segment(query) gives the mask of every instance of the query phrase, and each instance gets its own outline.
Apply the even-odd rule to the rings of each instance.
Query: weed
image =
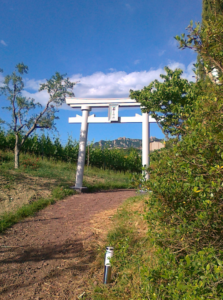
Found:
[[[35,170],[39,169],[40,165],[39,158],[25,158],[24,160],[23,158],[22,165],[25,170],[29,168],[29,169],[34,170]]]

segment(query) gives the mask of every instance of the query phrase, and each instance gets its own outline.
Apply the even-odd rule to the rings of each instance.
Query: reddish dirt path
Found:
[[[22,222],[16,225],[0,237],[0,299],[8,300],[9,299],[17,300],[36,299],[76,299],[85,283],[83,282],[84,274],[88,272],[90,263],[95,260],[95,252],[92,248],[92,242],[97,241],[97,233],[92,224],[93,219],[97,225],[97,229],[100,233],[100,227],[105,233],[105,219],[109,217],[125,199],[136,195],[136,192],[132,190],[117,191],[75,195],[62,200],[38,213],[35,217],[26,219]]]

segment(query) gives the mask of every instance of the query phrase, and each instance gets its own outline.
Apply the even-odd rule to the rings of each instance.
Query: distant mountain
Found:
[[[131,147],[139,149],[143,148],[142,147],[142,140],[140,139],[133,139],[122,137],[119,138],[111,141],[108,141],[102,140],[93,144],[93,147],[108,148],[121,148],[126,149]],[[163,142],[163,139],[159,139],[155,137],[150,137],[150,142],[154,142],[155,141],[159,142]]]

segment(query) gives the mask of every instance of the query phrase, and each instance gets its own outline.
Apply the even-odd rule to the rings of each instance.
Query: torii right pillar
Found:
[[[150,135],[149,120],[149,114],[147,113],[142,113],[142,119],[143,117],[142,124],[142,166],[146,168],[150,167],[149,166],[149,161],[150,147],[149,143],[150,139]],[[143,175],[144,175],[146,180],[149,180],[149,174],[147,171],[143,171]]]

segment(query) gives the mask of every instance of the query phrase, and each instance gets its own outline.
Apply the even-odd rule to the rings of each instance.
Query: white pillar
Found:
[[[84,172],[85,158],[86,148],[88,129],[88,121],[89,111],[92,109],[88,106],[83,106],[81,107],[82,113],[82,121],[80,134],[79,149],[78,160],[76,174],[76,179],[75,188],[80,189],[83,187],[83,178]]]
[[[142,166],[144,167],[148,167],[149,165],[149,151],[150,153],[149,136],[150,132],[149,127],[149,114],[147,113],[143,113],[142,116],[143,119],[142,124]],[[145,174],[145,177],[147,181],[149,178],[149,176],[148,172],[142,173]]]

